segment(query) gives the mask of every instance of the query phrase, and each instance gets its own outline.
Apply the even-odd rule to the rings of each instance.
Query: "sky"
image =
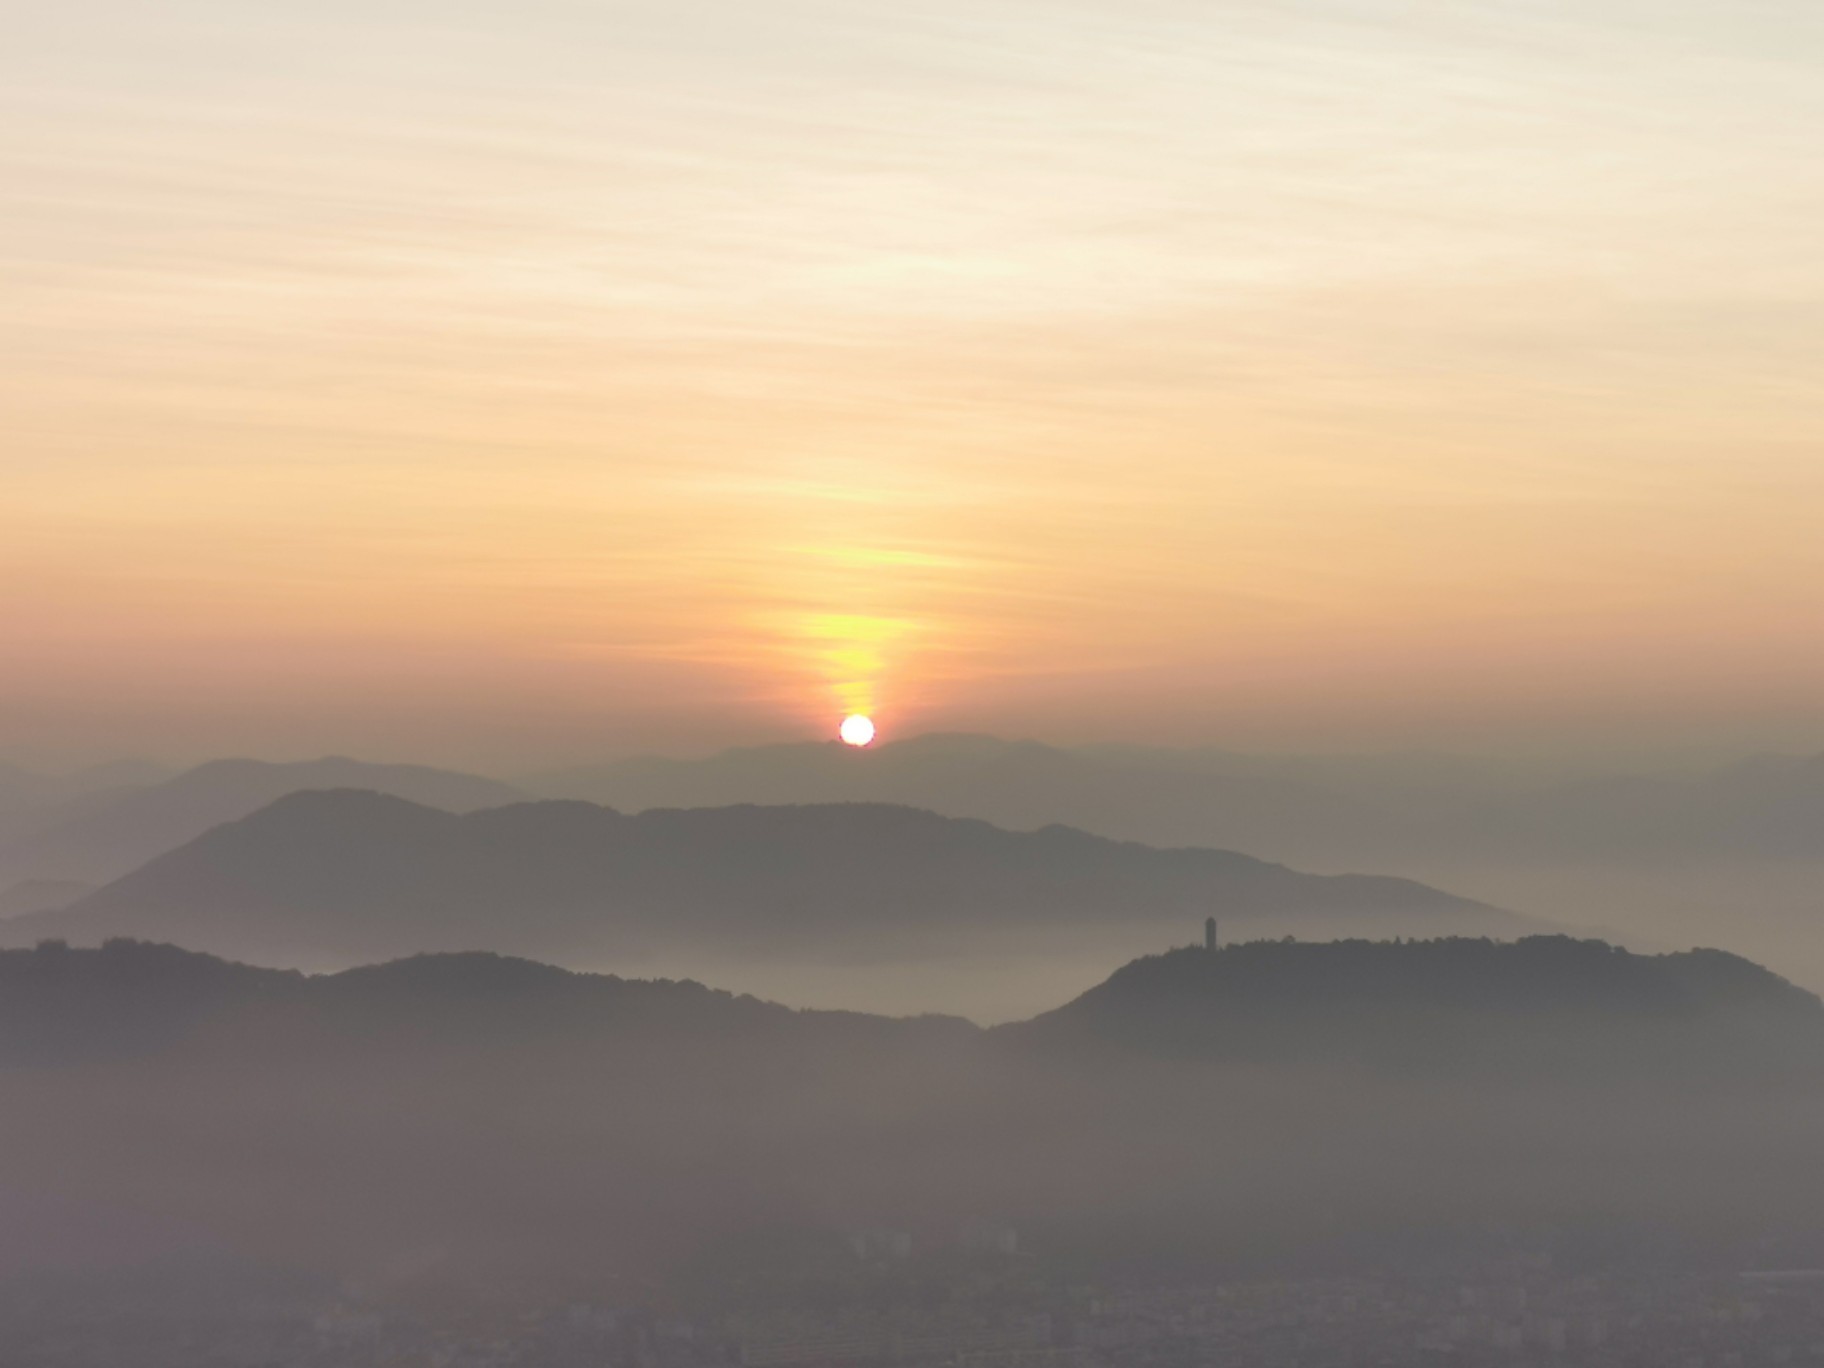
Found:
[[[1824,746],[1824,10],[1807,0],[1125,0],[768,0],[438,0],[0,0],[0,754],[47,760],[337,752],[502,766],[829,734],[846,711],[874,713],[885,737],[933,729],[1253,747]]]

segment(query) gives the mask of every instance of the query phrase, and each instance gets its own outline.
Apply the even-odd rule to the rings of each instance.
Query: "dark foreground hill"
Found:
[[[720,1049],[764,1040],[787,1048],[810,1047],[819,1037],[865,1047],[897,1034],[977,1035],[978,1028],[952,1017],[898,1019],[854,1013],[802,1011],[686,981],[634,980],[573,972],[541,963],[482,952],[424,955],[323,975],[251,966],[168,945],[121,939],[89,951],[47,941],[28,951],[0,951],[0,1064],[19,1066],[150,1059],[177,1049],[219,1059],[290,1059],[366,1054],[382,1042],[429,1054],[461,1055],[471,1051],[659,1049],[683,1039],[710,1040]]]
[[[1812,1172],[1824,1132],[1824,1008],[1768,974],[1725,955],[1637,958],[1593,942],[1257,945],[1143,961],[1046,1019],[985,1033],[958,1021],[800,1012],[686,983],[624,981],[479,954],[428,956],[323,977],[252,968],[165,947],[120,941],[90,952],[52,945],[0,955],[0,1208],[80,1213],[60,1230],[57,1260],[96,1263],[203,1242],[245,1256],[369,1278],[404,1265],[474,1275],[657,1279],[675,1288],[718,1267],[756,1296],[805,1259],[845,1259],[844,1232],[887,1226],[940,1249],[971,1218],[1012,1222],[1036,1257],[1082,1267],[1270,1264],[1438,1247],[1496,1228],[1575,1230],[1605,1241],[1721,1251],[1824,1221]],[[0,1271],[42,1265],[48,1248],[23,1228],[0,1227]],[[1587,1046],[1574,1068],[1552,1064],[1563,1038]],[[1432,1035],[1459,1042],[1444,1059],[1427,1046]]]
[[[1740,957],[1712,950],[1641,956],[1599,941],[1537,935],[1511,944],[1464,938],[1403,942],[1255,942],[1210,952],[1191,948],[1135,961],[1069,1004],[1006,1031],[1028,1043],[1055,1048],[1112,1047],[1167,1058],[1261,1062],[1318,1060],[1403,1068],[1551,1068],[1572,1076],[1608,1072],[1793,1069],[1809,1066],[1824,1038],[1824,1007],[1815,996]]]
[[[1024,834],[905,808],[861,804],[653,811],[633,816],[578,802],[520,804],[460,816],[368,792],[299,793],[204,836],[66,908],[9,922],[0,931],[15,946],[51,935],[86,944],[119,935],[158,939],[268,964],[348,964],[425,950],[488,949],[582,966],[625,965],[680,950],[816,961],[938,954],[1023,938],[1035,944],[1088,928],[1115,928],[1137,945],[1196,933],[1211,912],[1237,933],[1512,933],[1530,925],[1520,917],[1391,877],[1315,877],[1222,850],[1157,850],[1057,827]]]

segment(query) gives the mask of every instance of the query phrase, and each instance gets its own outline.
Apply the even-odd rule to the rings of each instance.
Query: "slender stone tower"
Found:
[[[1217,923],[1215,918],[1211,916],[1206,918],[1204,926],[1204,946],[1207,951],[1215,951],[1217,947]]]

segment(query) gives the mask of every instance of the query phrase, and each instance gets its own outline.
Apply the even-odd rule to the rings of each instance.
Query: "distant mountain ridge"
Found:
[[[1432,932],[1518,933],[1533,923],[1402,879],[1306,875],[1229,851],[1155,849],[1055,827],[1025,834],[903,807],[857,804],[648,811],[635,817],[576,801],[522,804],[457,815],[370,792],[295,793],[247,818],[224,825],[69,906],[0,925],[6,944],[55,935],[86,943],[118,935],[157,939],[264,963],[316,965],[357,962],[427,950],[487,949],[578,965],[614,965],[658,950],[710,946],[748,956],[889,956],[952,949],[993,938],[1040,937],[1086,926],[1125,927],[1154,944],[1165,927],[1193,935],[1207,913],[1245,927],[1290,931],[1353,925],[1363,932],[1422,926]]]
[[[832,741],[737,748],[699,760],[641,757],[531,776],[517,784],[422,766],[373,764],[337,757],[305,762],[213,761],[173,777],[143,763],[106,766],[57,779],[0,764],[0,887],[30,879],[106,882],[216,825],[302,789],[365,788],[460,812],[543,797],[580,799],[634,812],[653,808],[880,801],[1024,830],[1057,824],[1151,845],[1229,848],[1311,869],[1427,870],[1436,861],[1687,860],[1705,858],[1812,859],[1824,852],[1824,756],[1758,756],[1708,771],[1564,780],[1498,762],[1435,755],[1283,756],[1125,746],[1062,747],[969,734],[929,734],[858,750]]]
[[[545,796],[585,799],[625,810],[760,803],[877,802],[908,805],[1024,831],[1055,824],[1155,845],[1220,847],[1282,859],[1283,836],[1292,829],[1316,840],[1374,829],[1373,808],[1303,780],[1151,764],[1141,757],[1071,751],[1039,743],[965,734],[930,734],[859,749],[829,741],[734,749],[699,761],[644,757],[528,778],[525,786]]]
[[[744,802],[894,801],[1025,830],[1052,822],[1155,844],[1219,845],[1311,867],[1366,860],[1376,867],[1442,851],[1508,859],[1694,857],[1704,854],[1811,857],[1824,850],[1824,757],[1763,756],[1696,773],[1548,780],[1510,766],[1438,756],[1301,757],[1121,746],[1066,748],[983,736],[933,734],[858,751],[830,741],[735,749],[699,761],[645,757],[529,777],[525,786],[547,796],[583,798],[631,810]]]
[[[459,813],[524,800],[523,792],[500,781],[422,766],[375,764],[339,757],[285,763],[237,759],[215,760],[158,782],[92,789],[61,802],[18,814],[0,828],[0,887],[27,881],[76,881],[98,884],[118,877],[221,824],[245,816],[291,793],[303,790],[348,787],[370,789]]]
[[[123,760],[58,774],[47,774],[15,764],[0,762],[0,817],[75,799],[89,794],[151,785],[172,778],[171,771],[146,761]]]

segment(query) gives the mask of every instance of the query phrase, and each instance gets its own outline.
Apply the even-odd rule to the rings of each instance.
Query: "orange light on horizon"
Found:
[[[844,718],[839,728],[839,737],[846,744],[853,747],[865,747],[872,743],[876,734],[876,728],[871,718],[862,714],[853,714]]]

